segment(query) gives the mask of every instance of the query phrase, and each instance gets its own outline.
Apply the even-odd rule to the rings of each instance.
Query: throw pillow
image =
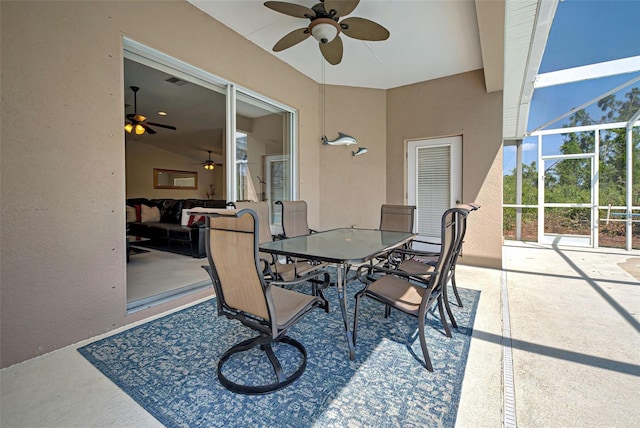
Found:
[[[160,210],[156,207],[149,207],[143,204],[141,206],[141,222],[160,222]]]
[[[126,205],[126,222],[128,223],[137,221],[136,210],[134,207]]]
[[[188,209],[182,209],[181,216],[181,225],[183,226],[187,226],[190,218],[190,216],[186,213],[190,210]]]
[[[204,216],[200,215],[190,215],[189,217],[188,224],[186,225],[190,226],[194,223],[196,223],[200,221],[204,221]]]

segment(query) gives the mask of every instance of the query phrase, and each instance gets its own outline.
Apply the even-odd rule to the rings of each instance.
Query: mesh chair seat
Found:
[[[406,260],[400,263],[397,268],[412,275],[424,275],[433,271],[434,269],[433,264],[437,262],[437,256],[427,262],[423,262],[411,259],[410,260]]]
[[[408,313],[417,313],[421,302],[425,292],[425,288],[411,283],[392,275],[387,275],[375,282],[367,289],[367,293],[384,302],[392,303],[401,310]]]
[[[271,293],[274,303],[278,328],[284,329],[296,321],[298,317],[317,303],[316,297],[293,291],[279,287],[271,287]]]

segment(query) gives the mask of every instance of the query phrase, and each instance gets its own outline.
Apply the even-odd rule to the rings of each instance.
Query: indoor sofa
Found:
[[[127,206],[135,209],[135,221],[128,213],[127,234],[132,240],[136,239],[131,237],[147,238],[136,243],[132,241],[130,245],[138,245],[171,252],[188,255],[197,258],[206,257],[204,220],[198,216],[188,216],[187,210],[198,207],[213,208],[226,208],[225,200],[177,199],[157,199],[133,198],[126,201]],[[149,208],[157,207],[159,214],[159,218],[146,219],[139,213]]]

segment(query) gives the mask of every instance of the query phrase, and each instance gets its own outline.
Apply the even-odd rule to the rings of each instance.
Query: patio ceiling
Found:
[[[335,66],[324,64],[326,84],[387,89],[484,68],[487,92],[502,90],[503,74],[504,0],[410,1],[388,1],[362,0],[349,17],[363,17],[382,24],[390,31],[390,39],[380,42],[369,42],[343,37],[344,55],[342,62]],[[281,52],[273,52],[272,47],[283,36],[293,30],[308,25],[308,20],[290,17],[266,8],[263,0],[227,1],[187,0],[193,5],[317,82],[322,82],[323,61],[316,40],[309,39]],[[289,2],[312,7],[318,0],[291,0]]]

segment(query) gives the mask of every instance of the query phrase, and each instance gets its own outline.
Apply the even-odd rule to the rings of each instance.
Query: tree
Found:
[[[626,132],[625,128],[600,131],[599,152],[599,206],[616,205],[625,205],[626,171]],[[583,159],[566,159],[550,163],[545,172],[545,202],[579,202],[588,203],[591,199],[591,174],[590,161]],[[595,121],[585,109],[581,110],[570,116],[565,128],[591,125],[598,123],[627,122],[640,108],[640,88],[634,86],[620,99],[616,99],[614,94],[599,100],[597,104],[603,115]],[[594,153],[595,145],[595,131],[564,134],[559,153],[566,154]],[[523,204],[537,204],[537,174],[536,161],[528,165],[523,165]],[[640,205],[640,133],[636,130],[633,137],[632,151],[633,167],[633,205]],[[555,215],[564,216],[566,221],[557,223],[583,223],[591,217],[588,209],[558,209]],[[504,177],[504,203],[515,203],[516,168],[510,174]],[[505,209],[505,230],[510,230],[514,225],[511,219],[515,218],[515,209]],[[530,217],[523,215],[523,220]]]

